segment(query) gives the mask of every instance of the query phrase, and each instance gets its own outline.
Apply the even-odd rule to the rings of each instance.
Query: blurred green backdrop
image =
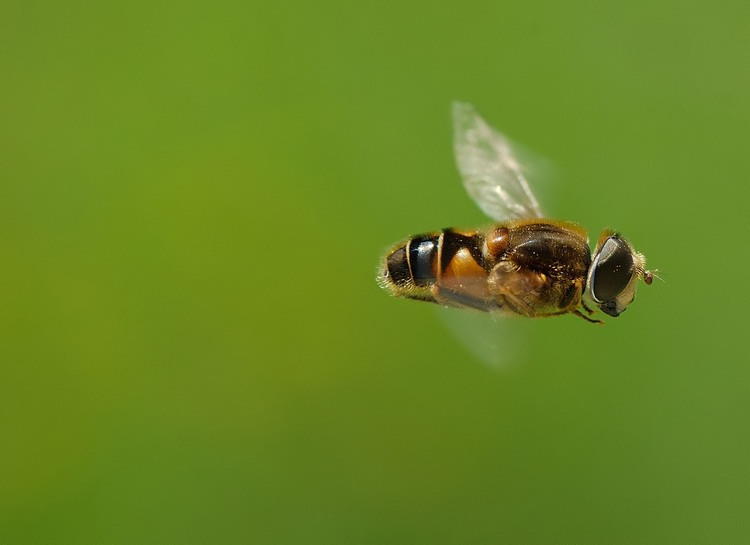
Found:
[[[0,537],[2,543],[591,543],[741,543],[750,541],[750,373],[747,331],[749,85],[748,2],[514,2],[263,2],[5,2],[0,8]],[[526,336],[518,364],[499,374],[486,369],[445,327],[432,306],[389,298],[373,281],[377,260],[388,245],[414,232],[487,223],[458,183],[451,150],[450,104],[455,98],[472,102],[493,125],[556,162],[565,175],[546,206],[553,216],[579,221],[595,236],[606,226],[622,230],[666,280],[645,288],[625,315],[597,328],[571,316],[508,326]]]

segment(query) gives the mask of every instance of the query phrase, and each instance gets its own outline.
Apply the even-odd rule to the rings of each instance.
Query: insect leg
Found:
[[[600,320],[594,319],[593,319],[585,315],[578,310],[577,309],[571,312],[574,314],[582,318],[590,323],[599,324],[603,325],[606,323]],[[590,309],[586,308],[586,309],[589,313],[593,312]]]
[[[503,301],[517,313],[531,317],[536,315],[535,310],[528,301],[549,281],[545,274],[536,272],[520,267],[509,261],[502,261],[493,268],[488,278],[488,285],[490,293],[499,301]]]

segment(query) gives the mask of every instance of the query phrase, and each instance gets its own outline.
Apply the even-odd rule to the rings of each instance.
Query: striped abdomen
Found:
[[[484,236],[477,231],[458,232],[452,229],[445,229],[441,232],[435,232],[416,236],[396,246],[385,255],[379,273],[379,283],[397,296],[435,302],[433,287],[437,284],[462,290],[472,297],[485,297],[487,293],[487,275],[490,268],[483,254]]]

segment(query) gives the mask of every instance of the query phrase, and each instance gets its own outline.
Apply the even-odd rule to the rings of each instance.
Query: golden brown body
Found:
[[[606,230],[602,233],[592,254],[588,246],[586,232],[574,223],[545,219],[526,179],[525,172],[510,141],[487,124],[470,104],[457,102],[453,107],[454,129],[454,151],[459,172],[468,194],[486,214],[498,223],[485,230],[460,231],[451,229],[414,236],[391,249],[382,260],[378,276],[379,284],[397,296],[501,314],[535,317],[573,313],[591,322],[600,322],[583,315],[579,309],[592,313],[583,301],[583,294],[604,313],[613,317],[619,316],[635,298],[636,286],[640,279],[650,285],[653,274],[645,268],[645,257],[639,253],[618,233]]]
[[[500,222],[486,230],[459,231],[452,229],[415,236],[392,248],[383,259],[379,275],[380,283],[396,296],[422,300],[458,307],[468,307],[488,312],[533,317],[557,315],[572,312],[579,314],[591,257],[585,231],[577,225],[569,222],[535,219]]]

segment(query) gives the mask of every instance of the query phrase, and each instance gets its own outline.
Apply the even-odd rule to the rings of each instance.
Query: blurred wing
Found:
[[[459,172],[468,193],[485,214],[497,221],[536,217],[542,216],[538,203],[529,186],[520,163],[511,143],[507,138],[490,127],[468,103],[454,102],[453,107],[454,137],[454,151]]]
[[[530,328],[532,320],[506,318],[496,319],[492,314],[471,310],[462,310],[444,307],[437,308],[439,317],[446,327],[467,351],[477,360],[487,368],[496,373],[508,372],[527,360],[526,339],[530,337]]]

